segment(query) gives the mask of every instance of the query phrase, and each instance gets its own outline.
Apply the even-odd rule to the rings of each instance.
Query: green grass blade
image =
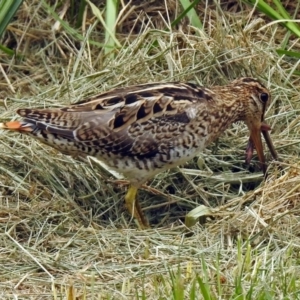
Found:
[[[274,20],[281,21],[280,24],[284,26],[292,32],[297,36],[300,37],[300,28],[296,23],[292,22],[288,22],[288,20],[292,20],[289,14],[288,13],[281,4],[278,4],[277,7],[278,8],[280,12],[278,12],[275,10],[269,5],[264,1],[262,0],[254,1],[256,0],[244,0],[245,3],[248,4],[256,6],[258,10],[259,10],[269,17]]]
[[[186,3],[183,4],[184,10],[171,24],[172,27],[176,26],[186,15],[188,15],[189,18],[191,16],[187,14],[193,9],[193,11],[191,14],[192,18],[193,22],[195,22],[196,25],[192,25],[198,28],[202,28],[203,26],[194,9],[194,7],[201,1],[199,0],[195,0],[191,3],[188,5],[187,3],[190,1],[186,0],[188,1],[182,1]],[[198,21],[194,20],[198,18]],[[186,7],[184,6],[187,5]]]
[[[76,28],[79,28],[81,26],[83,19],[83,17],[86,5],[86,1],[85,0],[81,0],[80,3],[77,17],[76,24]]]
[[[0,44],[0,50],[1,50],[5,53],[11,56],[15,55],[15,51],[8,48]]]
[[[191,25],[197,28],[202,29],[203,27],[202,23],[199,18],[194,8],[199,2],[199,0],[197,0],[192,3],[191,4],[189,0],[180,0],[181,4],[182,5],[184,9],[183,16],[185,16],[185,15],[189,18]]]
[[[299,58],[300,58],[300,52],[290,51],[282,49],[277,49],[276,52],[281,55],[285,55],[290,57]]]
[[[202,271],[203,280],[200,276],[195,277],[199,285],[200,289],[202,295],[205,300],[211,300],[212,298],[211,292],[210,289],[208,282],[209,278],[207,267],[204,257],[202,255],[201,259]]]
[[[90,6],[92,10],[93,13],[101,23],[103,26],[106,32],[105,34],[107,41],[109,41],[110,44],[105,44],[105,47],[109,49],[105,50],[106,53],[110,52],[112,50],[111,45],[114,49],[116,47],[120,48],[121,46],[120,42],[117,39],[114,33],[114,29],[113,27],[113,31],[111,30],[112,28],[111,24],[115,18],[113,16],[109,21],[109,27],[103,18],[101,12],[91,1],[87,0],[87,2]],[[109,10],[114,10],[114,8],[112,8],[116,6],[110,6]],[[112,0],[115,2],[118,0]],[[115,23],[112,26],[115,27]]]
[[[49,5],[43,0],[43,5],[46,10],[51,14],[56,21],[59,21],[62,27],[65,31],[65,32],[71,36],[75,39],[80,41],[84,41],[85,39],[85,37],[83,35],[79,34],[77,30],[73,29],[70,25],[59,17],[57,13],[53,10],[51,6]],[[92,40],[88,40],[91,45],[99,46],[97,47],[103,47],[103,44],[100,43]]]
[[[1,1],[0,4],[0,37],[1,37],[7,26],[15,14],[21,4],[22,4],[23,0],[8,0],[4,1]]]
[[[208,284],[203,281],[201,277],[197,276],[197,281],[199,285],[200,289],[202,295],[205,300],[210,300],[212,299],[211,296]]]
[[[196,280],[193,280],[192,285],[190,291],[189,299],[192,300],[196,299]]]
[[[279,13],[266,3],[262,0],[255,1],[251,0],[245,0],[243,1],[247,4],[253,5],[251,6],[256,6],[257,8],[258,9],[269,17],[273,19],[278,20],[282,19],[282,17]]]
[[[273,0],[273,1],[277,8],[280,14],[286,19],[292,19],[288,12],[286,11],[281,2],[277,0]]]
[[[107,0],[106,5],[106,25],[108,29],[105,33],[105,45],[108,47],[105,47],[105,53],[108,53],[112,51],[115,47],[115,41],[117,40],[115,34],[117,16],[118,8],[118,0]]]

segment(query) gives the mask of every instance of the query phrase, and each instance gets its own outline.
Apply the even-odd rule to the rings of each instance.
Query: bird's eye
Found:
[[[260,100],[265,103],[268,101],[269,97],[270,96],[266,93],[261,93],[260,96]]]

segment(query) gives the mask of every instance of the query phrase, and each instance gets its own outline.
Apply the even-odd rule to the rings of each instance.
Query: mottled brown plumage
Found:
[[[17,113],[25,119],[19,121],[9,122],[0,124],[0,128],[15,130],[28,134],[57,149],[62,152],[76,156],[96,156],[110,167],[121,173],[130,180],[131,186],[125,198],[128,209],[138,221],[141,227],[147,226],[147,222],[143,215],[136,199],[137,189],[148,179],[162,171],[184,163],[196,155],[215,139],[235,121],[245,121],[250,131],[250,136],[247,152],[247,162],[251,159],[254,146],[255,146],[265,174],[266,169],[260,134],[262,130],[273,157],[277,157],[268,133],[269,127],[263,121],[266,108],[270,101],[270,95],[266,87],[253,78],[241,78],[225,86],[214,86],[209,89],[189,83],[154,83],[116,89],[93,97],[71,106],[59,109],[19,109]]]

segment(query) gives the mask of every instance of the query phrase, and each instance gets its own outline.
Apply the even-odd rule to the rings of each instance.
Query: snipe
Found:
[[[251,160],[254,147],[256,148],[263,172],[267,173],[261,137],[262,132],[273,157],[277,159],[277,155],[268,132],[270,128],[264,121],[264,115],[271,98],[268,89],[254,78],[240,78],[225,86],[214,86],[207,88],[188,83],[153,83],[115,89],[90,98],[71,106],[59,109],[20,109],[16,112],[24,119],[0,124],[0,128],[21,132],[32,136],[64,153],[77,156],[95,156],[130,180],[131,184],[125,197],[125,201],[129,211],[137,220],[141,228],[147,227],[148,223],[142,212],[136,197],[138,188],[149,179],[159,172],[183,164],[195,156],[229,127],[233,122],[244,121],[250,130],[250,136],[247,148],[247,161]]]

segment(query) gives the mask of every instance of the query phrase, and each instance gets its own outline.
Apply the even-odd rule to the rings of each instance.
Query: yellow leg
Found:
[[[149,226],[148,222],[143,213],[140,206],[138,201],[136,198],[137,193],[138,189],[135,187],[131,185],[132,186],[129,186],[127,193],[125,197],[125,203],[127,208],[130,213],[136,220],[140,229],[144,229],[149,227]]]

